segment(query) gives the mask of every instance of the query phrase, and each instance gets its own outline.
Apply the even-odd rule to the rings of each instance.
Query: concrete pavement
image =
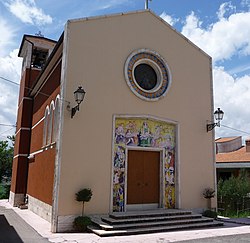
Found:
[[[80,233],[58,233],[54,234],[50,232],[50,224],[45,220],[28,210],[23,210],[11,207],[7,200],[0,200],[0,219],[4,220],[0,222],[0,243],[11,242],[17,243],[21,242],[28,243],[52,242],[57,243],[65,242],[84,243],[130,243],[134,242],[143,243],[156,243],[179,242],[188,242],[186,243],[197,242],[205,243],[212,242],[250,242],[250,226],[234,223],[226,222],[224,227],[194,230],[169,232],[150,234],[127,236],[101,238],[94,234]],[[9,227],[8,231],[4,236],[2,223]],[[10,240],[5,239],[8,235]],[[12,234],[14,238],[10,238]]]
[[[29,225],[19,216],[11,209],[7,209],[3,207],[0,206],[0,242],[3,243],[12,242],[19,243],[23,242],[32,243],[36,242],[37,243],[42,243],[49,242],[48,240],[44,238],[40,235]]]

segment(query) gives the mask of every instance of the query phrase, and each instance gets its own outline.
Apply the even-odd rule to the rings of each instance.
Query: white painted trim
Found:
[[[61,165],[62,145],[63,129],[64,115],[64,111],[65,105],[63,101],[60,106],[59,119],[58,136],[58,140],[56,144],[55,164],[54,175],[53,195],[52,204],[51,225],[51,230],[53,233],[57,232],[60,228],[58,220],[59,194],[59,190],[61,171]],[[66,92],[66,88],[67,78],[66,80],[67,72],[67,68],[68,63],[67,61],[68,57],[68,53],[69,31],[69,22],[67,22],[64,29],[64,34],[62,56],[62,63],[61,72],[60,93],[60,99],[64,100],[64,97]]]
[[[19,109],[24,100],[34,100],[30,97],[23,97],[19,104],[18,105],[18,109]]]
[[[128,150],[126,146],[125,151],[125,159],[126,157],[125,164],[125,176],[124,174],[125,178],[124,189],[125,190],[124,201],[124,212],[127,212],[127,184],[128,178],[127,180],[128,170]],[[112,161],[113,165],[114,163],[114,158]],[[115,131],[114,129],[114,133],[115,135]]]
[[[47,137],[48,137],[48,129],[50,118],[50,109],[48,105],[47,105],[45,109],[44,116],[43,132],[43,147],[49,144]]]
[[[216,209],[217,207],[217,184],[216,167],[216,157],[215,140],[215,130],[214,128],[211,132],[213,133],[209,136],[212,136],[212,147],[213,165],[214,179],[213,184],[214,182],[213,189],[215,190],[216,200]],[[213,78],[212,63],[212,59],[213,58],[209,57],[210,65],[210,86],[211,104],[211,110],[210,117],[213,118],[214,114],[214,100],[213,83]],[[204,125],[204,131],[207,132],[205,129],[206,129],[205,123]],[[209,137],[208,138],[209,140]]]
[[[18,157],[27,157],[29,155],[27,154],[18,154],[14,156],[13,159],[17,158]]]
[[[136,118],[141,119],[149,119],[153,120],[158,121],[169,123],[176,125],[179,124],[178,121],[173,120],[166,118],[159,117],[147,114],[136,115],[120,114],[116,114],[114,115],[113,115],[115,120],[117,118],[132,119]]]
[[[181,175],[180,169],[181,165],[180,147],[180,123],[176,124],[175,139],[176,139],[175,144],[175,155],[176,153],[175,162],[175,194],[176,208],[180,209],[181,208]]]
[[[34,126],[33,125],[31,129],[33,129],[41,123],[45,118],[45,116],[43,116]]]
[[[29,154],[29,156],[33,156],[40,153],[44,151],[43,149],[39,150],[38,150],[34,152]]]
[[[25,127],[21,127],[15,134],[15,136],[22,130],[30,131],[31,129],[32,128]]]
[[[241,162],[235,162],[219,163],[217,161],[216,165],[216,169],[225,168],[250,168],[250,162],[245,162],[247,163]]]
[[[115,127],[116,115],[113,115],[113,119],[111,120],[113,120],[112,131],[111,130],[112,134],[112,139],[111,143],[112,141],[112,145],[111,152],[112,150],[111,163],[111,174],[110,172],[111,178],[111,182],[110,189],[111,187],[110,196],[110,207],[109,212],[112,213],[113,211],[113,198],[114,184],[113,182],[114,178],[113,180],[114,174],[113,176],[114,168],[114,154],[115,148],[114,150],[115,133]],[[126,210],[125,206],[124,205],[124,210]],[[125,200],[126,200],[125,196],[124,199]],[[125,156],[127,156],[126,154]],[[126,181],[125,182],[126,184]]]

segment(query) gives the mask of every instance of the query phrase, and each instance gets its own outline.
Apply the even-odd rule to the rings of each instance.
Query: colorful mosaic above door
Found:
[[[164,152],[163,166],[164,170],[164,176],[163,180],[164,188],[164,192],[163,199],[165,208],[175,208],[175,156],[176,134],[176,126],[173,124],[150,118],[124,118],[118,117],[115,119],[114,142],[113,169],[113,212],[120,212],[124,211],[125,201],[125,173],[126,169],[125,167],[127,158],[126,157],[126,147],[128,146],[141,147],[162,148]]]

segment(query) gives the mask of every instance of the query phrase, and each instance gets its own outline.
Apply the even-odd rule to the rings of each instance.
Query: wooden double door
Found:
[[[152,205],[159,205],[160,197],[160,152],[152,151],[128,150],[128,159],[127,182],[127,205]]]

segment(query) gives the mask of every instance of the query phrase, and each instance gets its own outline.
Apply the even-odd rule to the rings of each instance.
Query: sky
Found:
[[[250,0],[234,0],[230,1],[216,0],[151,0],[148,7],[176,29],[213,58],[213,73],[214,107],[219,107],[225,112],[221,127],[216,127],[216,137],[242,136],[244,140],[250,137],[250,16]],[[8,81],[19,83],[22,59],[17,56],[21,41],[24,34],[34,35],[40,32],[47,38],[58,40],[64,29],[65,22],[69,19],[140,10],[144,9],[144,0],[62,0],[58,1],[52,0],[0,0],[0,117],[0,140],[5,140],[7,135],[15,134],[15,128],[7,125],[14,125],[16,121],[17,105],[19,86]],[[204,128],[207,122],[204,121]]]

